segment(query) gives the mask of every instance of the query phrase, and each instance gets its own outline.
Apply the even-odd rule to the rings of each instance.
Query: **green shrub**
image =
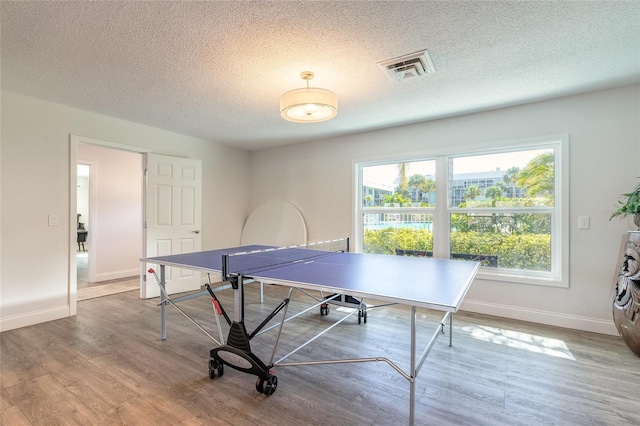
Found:
[[[546,234],[517,234],[483,233],[471,231],[467,232],[452,232],[451,237],[451,253],[476,254],[497,256],[499,268],[545,271],[551,271],[551,251],[550,236]],[[364,239],[364,249],[365,253],[395,254],[396,249],[433,251],[433,235],[431,231],[425,230],[416,230],[409,228],[401,228],[395,229],[390,227],[380,230],[365,230]]]
[[[431,231],[425,230],[416,230],[408,228],[401,228],[395,229],[391,227],[378,230],[372,230],[366,229],[364,237],[364,247],[366,253],[391,254],[395,254],[396,248],[415,250],[424,250],[431,251],[433,247],[433,235]]]

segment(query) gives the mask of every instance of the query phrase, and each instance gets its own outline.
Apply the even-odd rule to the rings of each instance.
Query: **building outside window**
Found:
[[[500,145],[482,152],[441,154],[433,156],[407,157],[384,161],[356,163],[357,188],[358,198],[356,205],[356,249],[363,252],[396,255],[432,256],[463,261],[472,260],[481,262],[481,275],[488,278],[560,286],[568,284],[567,258],[568,187],[566,176],[566,137],[521,145]]]

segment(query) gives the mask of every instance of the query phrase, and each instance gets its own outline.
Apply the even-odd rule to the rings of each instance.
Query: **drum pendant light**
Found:
[[[289,121],[299,123],[313,123],[325,121],[334,118],[337,114],[337,97],[335,93],[325,89],[309,87],[309,82],[314,76],[313,72],[307,71],[301,72],[301,78],[306,80],[306,88],[297,89],[289,91],[283,94],[280,99],[280,111],[282,118]]]

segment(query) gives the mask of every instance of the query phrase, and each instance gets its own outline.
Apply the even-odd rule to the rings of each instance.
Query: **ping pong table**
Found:
[[[476,262],[432,258],[353,253],[348,250],[348,239],[290,247],[247,246],[184,254],[154,257],[140,260],[149,264],[160,265],[160,275],[157,279],[161,289],[161,338],[166,339],[165,305],[171,304],[177,308],[165,291],[166,267],[186,268],[207,273],[220,274],[221,280],[230,283],[220,288],[234,288],[234,321],[230,320],[224,311],[219,310],[216,320],[220,334],[220,342],[178,308],[187,317],[219,345],[210,352],[209,371],[210,379],[222,375],[224,365],[257,376],[256,390],[269,396],[276,390],[277,380],[271,369],[275,367],[385,361],[407,380],[410,386],[409,423],[414,425],[415,407],[415,382],[419,372],[439,335],[444,334],[447,321],[449,325],[449,346],[452,346],[453,314],[458,311],[474,279],[480,264]],[[369,298],[387,303],[373,307],[401,304],[410,306],[410,357],[408,373],[386,357],[318,360],[298,362],[283,362],[288,357],[356,312],[352,312],[327,328],[290,353],[274,361],[281,330],[287,319],[288,304],[294,289],[306,293],[318,291],[321,296],[318,302],[301,313],[320,306],[330,300],[322,295],[329,292],[335,297],[345,294],[361,298]],[[244,285],[252,281],[289,287],[288,297],[249,335],[244,325]],[[265,363],[251,351],[249,341],[280,312],[284,310],[270,361]],[[422,352],[418,355],[416,341],[416,320],[418,307],[445,312]],[[218,318],[223,313],[230,326],[227,343],[224,339]],[[210,295],[217,301],[214,291],[207,285]]]

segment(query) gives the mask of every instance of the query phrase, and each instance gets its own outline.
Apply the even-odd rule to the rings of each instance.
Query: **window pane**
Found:
[[[396,254],[396,249],[433,251],[433,236],[432,232],[433,220],[433,214],[416,214],[394,213],[363,213],[364,241],[363,247],[365,253]]]
[[[362,200],[362,207],[386,207],[390,208],[401,207],[429,207],[435,206],[435,160],[429,160],[370,166],[363,167]]]
[[[461,157],[452,158],[452,177],[449,183],[450,206],[466,208],[509,207],[552,206],[554,202],[554,149],[537,149],[530,150]]]
[[[451,214],[450,251],[452,258],[463,260],[479,260],[484,266],[535,271],[551,271],[551,213],[515,213],[513,214]]]

